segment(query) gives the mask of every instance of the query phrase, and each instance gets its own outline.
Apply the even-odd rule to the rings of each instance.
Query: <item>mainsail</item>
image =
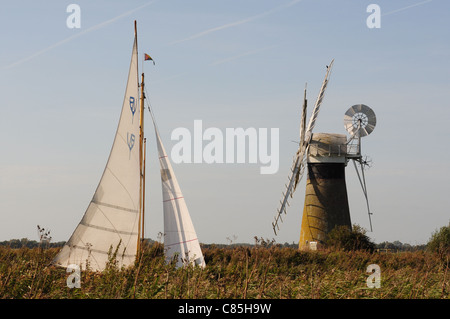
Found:
[[[141,189],[140,188],[141,177],[140,156],[140,119],[138,67],[137,38],[135,34],[126,90],[116,134],[104,172],[92,199],[81,221],[66,244],[53,261],[54,264],[66,267],[73,263],[85,270],[88,265],[91,270],[102,271],[109,260],[116,262],[118,267],[132,265],[135,261],[139,237],[139,222]]]
[[[168,157],[166,153],[157,129],[154,118],[153,119],[154,125],[159,157],[161,173],[163,200],[164,222],[164,245],[166,260],[168,263],[176,258],[176,264],[179,268],[184,265],[193,264],[204,267],[205,263],[197,235],[195,230],[184,198]]]

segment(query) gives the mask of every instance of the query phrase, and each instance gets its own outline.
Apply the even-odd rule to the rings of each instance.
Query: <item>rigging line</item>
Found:
[[[112,230],[114,231],[108,230],[113,233],[115,232],[121,241],[123,240],[122,237],[119,232],[114,225],[110,219],[104,211],[100,208],[98,204],[96,204],[97,208],[102,214],[107,221],[109,222],[112,227]],[[82,224],[88,227],[91,227],[99,229],[100,228],[94,227],[92,225],[85,223],[87,224]]]
[[[105,173],[107,169],[114,178],[115,178],[118,183],[125,191],[131,201],[135,206],[133,198],[128,190],[125,186],[120,180],[109,166],[108,165],[105,169]]]
[[[149,94],[148,94],[146,86],[144,86],[144,89],[146,97],[145,100],[147,104],[147,108],[152,118],[152,120],[154,124],[156,130],[159,131],[156,124],[155,116],[152,109],[151,105],[148,100],[148,98]]]
[[[111,232],[117,234],[117,235],[124,246],[124,250],[122,254],[123,255],[131,240],[134,236],[138,235],[138,233],[122,231],[119,231],[114,225],[107,215],[99,206],[100,205],[113,208],[120,209],[125,209],[120,207],[103,203],[93,201],[90,203],[92,203],[96,204],[97,208],[111,225],[113,229],[109,229],[105,227],[101,227],[93,225],[86,223],[79,223],[84,225],[85,226]],[[125,245],[124,238],[119,234],[128,235],[128,241]],[[137,215],[134,219],[134,221],[132,229],[134,229],[137,221]],[[130,211],[132,210],[127,210]]]

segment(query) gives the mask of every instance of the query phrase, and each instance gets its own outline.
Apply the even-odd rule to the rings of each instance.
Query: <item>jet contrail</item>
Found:
[[[263,51],[269,50],[279,46],[280,45],[273,45],[271,46],[254,50],[248,51],[244,53],[227,58],[215,61],[208,65],[210,66],[213,66],[225,63],[238,59],[242,57],[259,53]]]
[[[63,44],[68,42],[74,39],[86,34],[104,27],[141,9],[153,3],[158,0],[154,0],[147,3],[113,18],[109,20],[100,23],[80,32],[60,41],[29,56],[13,63],[7,66],[3,67],[3,69],[9,69],[16,66],[28,61]]]
[[[274,13],[274,12],[290,7],[303,0],[294,0],[286,4],[276,7],[268,11],[240,20],[206,30],[188,37],[183,39],[168,43],[167,45],[171,45],[191,40],[210,34],[217,31],[244,24],[264,17]]]
[[[207,65],[210,66],[214,66],[229,62],[238,59],[242,57],[251,55],[259,53],[268,50],[272,49],[281,45],[274,45],[262,48],[253,50],[237,55],[228,58],[217,60]],[[190,73],[187,72],[183,72],[183,73],[176,74],[171,76],[169,76],[163,79],[152,81],[149,83],[154,84],[165,82],[173,79],[181,77],[186,75]]]
[[[391,11],[384,14],[381,14],[381,16],[384,16],[396,13],[416,6],[423,5],[423,4],[431,2],[433,0],[428,0],[418,3],[402,8]]]

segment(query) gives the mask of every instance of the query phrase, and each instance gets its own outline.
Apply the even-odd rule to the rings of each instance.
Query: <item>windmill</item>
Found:
[[[305,87],[300,129],[300,138],[299,147],[294,157],[289,180],[283,195],[275,220],[272,224],[274,232],[277,236],[279,225],[282,220],[282,215],[286,214],[289,203],[289,197],[293,197],[296,188],[304,174],[305,167],[307,167],[307,179],[303,214],[299,245],[300,249],[315,247],[317,243],[322,244],[326,239],[327,235],[335,226],[342,225],[351,228],[351,224],[345,178],[345,168],[349,160],[353,160],[356,168],[356,161],[360,164],[361,174],[357,171],[366,200],[370,219],[370,214],[364,171],[367,161],[361,155],[361,137],[371,134],[376,124],[376,116],[368,106],[361,104],[353,106],[345,113],[344,124],[350,135],[348,139],[344,134],[316,133],[312,134],[330,77],[334,59],[329,65],[307,126],[306,124],[306,115],[307,103]]]

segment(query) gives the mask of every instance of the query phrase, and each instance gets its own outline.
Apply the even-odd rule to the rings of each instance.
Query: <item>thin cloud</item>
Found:
[[[381,14],[381,16],[384,16],[392,14],[409,9],[413,7],[414,7],[428,3],[432,1],[433,0],[428,0],[418,3],[402,8],[391,11],[384,14]]]
[[[276,47],[278,47],[281,45],[274,45],[270,46],[245,52],[241,54],[218,60],[207,65],[210,66],[214,66],[219,65],[225,63],[231,62],[240,58],[247,56],[256,54],[265,51],[270,50]],[[169,76],[163,79],[151,81],[150,83],[153,84],[158,84],[164,82],[170,81],[177,78],[183,77],[189,74],[189,72],[184,72],[182,73],[177,74],[170,76]]]
[[[256,54],[261,52],[269,50],[279,46],[280,45],[275,45],[271,46],[254,50],[250,51],[224,59],[218,60],[208,65],[210,66],[214,66],[225,63],[230,62],[243,57]]]
[[[49,51],[66,43],[93,31],[100,29],[125,17],[130,15],[135,12],[155,2],[157,0],[154,0],[147,3],[113,18],[106,21],[100,23],[82,31],[67,38],[60,41],[29,56],[4,67],[3,69],[9,69],[19,65],[28,61]]]
[[[286,4],[276,7],[263,13],[240,20],[233,22],[220,26],[208,29],[183,39],[168,43],[167,45],[171,45],[183,42],[188,41],[202,37],[218,31],[237,26],[265,17],[283,9],[290,7],[298,3],[303,0],[294,0]]]

